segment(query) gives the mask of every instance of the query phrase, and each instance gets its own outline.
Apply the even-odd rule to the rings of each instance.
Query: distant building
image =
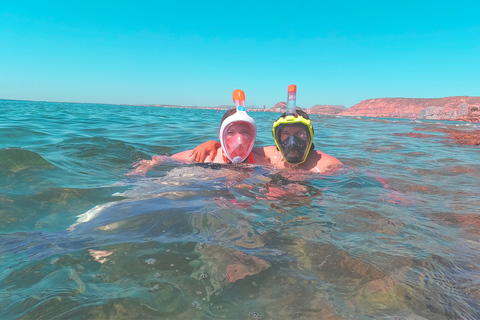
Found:
[[[425,109],[425,119],[435,119],[437,120],[443,118],[444,112],[444,107],[430,106]]]
[[[470,109],[468,105],[464,103],[462,105],[461,103],[460,110],[460,116],[468,115],[470,113]]]
[[[447,114],[448,119],[454,119],[458,118],[458,111],[456,110],[451,110],[449,111],[448,112],[448,116]]]

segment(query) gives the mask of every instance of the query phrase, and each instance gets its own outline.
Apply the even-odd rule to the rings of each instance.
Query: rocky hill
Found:
[[[404,118],[420,117],[422,113],[425,114],[425,110],[432,110],[437,112],[436,117],[440,119],[452,119],[462,116],[461,109],[462,104],[467,106],[470,109],[475,107],[480,109],[480,97],[458,96],[438,98],[387,98],[371,99],[365,100],[340,113],[340,115],[351,116],[383,117]]]
[[[316,105],[311,108],[301,108],[305,111],[310,114],[315,114],[334,115],[346,110],[346,107],[339,105]],[[275,106],[265,111],[282,113],[286,111],[286,102],[282,101],[283,102],[278,102]]]
[[[287,102],[281,101],[276,104],[271,108],[266,111],[273,112],[282,113],[286,111]]]
[[[341,105],[316,105],[309,109],[305,109],[307,113],[312,114],[333,115],[338,114],[346,110],[347,108]]]

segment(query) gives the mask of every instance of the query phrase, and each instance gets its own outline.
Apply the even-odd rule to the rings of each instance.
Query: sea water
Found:
[[[329,175],[283,170],[253,165],[188,164],[174,161],[167,157],[144,176],[127,176],[138,161],[157,155],[167,156],[193,147],[209,139],[217,139],[217,130],[223,111],[194,109],[0,100],[0,319],[475,319],[480,319],[480,216],[480,180],[479,147],[458,145],[437,129],[450,128],[467,131],[476,127],[464,122],[419,121],[312,115],[315,148],[337,157],[346,165],[342,170]],[[279,113],[250,112],[258,127],[257,147],[272,145],[271,126]],[[431,136],[418,137],[408,136],[416,127]]]

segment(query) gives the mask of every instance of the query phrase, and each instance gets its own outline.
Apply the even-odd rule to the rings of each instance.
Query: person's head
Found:
[[[256,125],[254,120],[244,111],[237,111],[237,109],[230,109],[223,116],[220,124],[219,133],[219,137],[224,154],[228,159],[234,163],[239,163],[244,161],[248,156],[253,148],[256,137]]]
[[[272,132],[276,145],[286,162],[293,164],[301,164],[305,161],[310,151],[313,150],[313,136],[314,132],[308,114],[300,109],[296,109],[296,116],[288,116],[284,113],[274,122]]]

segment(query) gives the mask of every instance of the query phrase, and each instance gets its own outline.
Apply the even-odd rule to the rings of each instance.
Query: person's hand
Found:
[[[203,163],[208,155],[211,155],[211,160],[215,159],[217,152],[218,148],[221,147],[221,143],[213,140],[209,140],[199,145],[193,149],[189,156],[190,157],[191,157],[197,162]]]

